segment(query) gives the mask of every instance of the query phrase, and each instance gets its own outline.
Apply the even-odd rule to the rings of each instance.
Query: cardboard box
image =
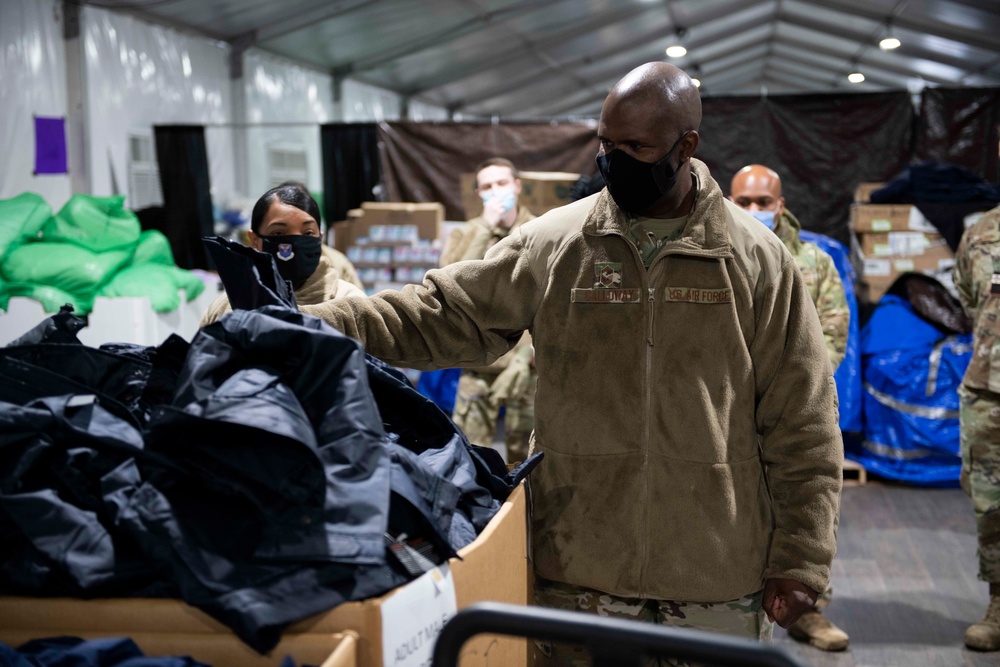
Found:
[[[427,203],[365,202],[361,206],[363,214],[359,219],[359,224],[356,237],[364,236],[367,229],[375,225],[391,226],[406,225],[414,225],[418,228],[419,238],[434,241],[439,235],[439,227],[444,218],[444,206],[439,202]]]
[[[900,231],[911,231],[910,216],[913,206],[908,204],[854,204],[851,208],[851,228],[858,233]]]
[[[865,258],[908,256],[919,256],[938,251],[942,248],[946,249],[950,255],[950,251],[944,238],[936,232],[901,231],[897,232],[870,232],[857,234]]]
[[[350,662],[328,664],[344,641],[356,644],[357,665],[376,667],[382,666],[382,639],[381,606],[406,585],[379,598],[344,604],[290,626],[271,657],[261,657],[247,647],[223,624],[179,600],[153,599],[112,599],[90,600],[43,598],[0,597],[0,641],[15,645],[32,638],[71,634],[84,637],[129,636],[143,640],[149,646],[192,646],[182,654],[217,646],[218,657],[212,664],[221,667],[278,665],[283,654],[291,655],[299,662],[323,663],[322,667],[346,667]],[[477,539],[458,553],[461,558],[448,561],[459,609],[486,600],[525,605],[529,599],[530,578],[527,557],[527,523],[524,484],[516,489]],[[481,634],[464,645],[462,667],[497,665],[522,667],[527,664],[528,648],[526,639]]]
[[[908,204],[853,204],[851,208],[850,226],[857,234],[873,232],[882,233],[894,231],[920,231],[934,233],[938,231],[933,225],[920,211],[918,207]]]
[[[858,184],[855,190],[853,199],[855,203],[870,203],[870,194],[874,191],[880,189],[885,186],[885,182],[863,182]]]
[[[357,633],[315,634],[287,636],[268,656],[261,656],[230,633],[179,633],[156,631],[132,632],[128,633],[78,630],[74,624],[56,629],[11,629],[5,626],[0,627],[0,641],[14,647],[34,639],[52,637],[56,635],[73,636],[85,639],[126,636],[132,639],[148,657],[171,657],[188,656],[213,667],[279,667],[284,656],[290,656],[299,665],[309,664],[324,667],[358,667]],[[39,620],[47,620],[34,605],[27,605],[25,610]],[[99,602],[120,602],[108,600]]]
[[[332,236],[332,241],[329,237],[327,241],[333,247],[341,252],[346,254],[348,248],[354,245],[358,236],[358,230],[359,226],[358,221],[364,214],[361,208],[348,210],[346,220],[338,221],[331,223],[328,233],[328,237]]]
[[[951,269],[955,262],[954,255],[946,244],[928,247],[923,254],[906,256],[902,255],[877,257],[867,257],[864,261],[858,297],[862,301],[877,302],[896,279],[903,273],[913,271],[934,275]]]
[[[521,171],[522,190],[519,200],[520,204],[527,207],[532,213],[538,216],[552,209],[570,203],[570,190],[580,177],[580,174],[567,172],[555,172]],[[482,201],[476,190],[475,174],[460,174],[459,184],[462,202],[468,220],[482,214]]]

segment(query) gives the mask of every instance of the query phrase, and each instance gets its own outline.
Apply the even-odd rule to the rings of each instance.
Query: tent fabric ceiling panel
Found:
[[[330,73],[386,89],[419,102],[440,106],[463,118],[567,116],[595,115],[609,87],[630,69],[649,60],[665,60],[664,48],[680,41],[689,53],[673,62],[701,80],[703,96],[787,92],[918,90],[929,85],[1000,86],[1000,0],[282,0],[93,0],[98,4],[230,42],[237,53],[249,46],[273,52]],[[903,43],[897,50],[882,51],[877,42],[891,33]],[[861,84],[848,83],[846,75],[859,70],[867,79]]]

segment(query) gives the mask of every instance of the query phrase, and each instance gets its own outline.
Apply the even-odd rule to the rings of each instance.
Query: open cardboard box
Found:
[[[145,599],[87,599],[0,597],[0,640],[14,647],[30,639],[63,635],[87,637],[131,636],[148,653],[158,655],[190,655],[216,667],[254,667],[277,666],[284,655],[290,655],[300,664],[315,664],[323,667],[382,666],[382,630],[381,605],[406,586],[378,598],[344,604],[295,624],[285,631],[281,644],[268,656],[261,656],[247,647],[223,624],[179,600]],[[525,605],[528,601],[530,582],[527,555],[527,522],[524,483],[513,492],[478,538],[459,552],[460,559],[449,560],[459,609],[486,600]],[[520,638],[480,635],[465,643],[461,666],[472,667],[491,665],[521,667],[527,664],[527,640]]]

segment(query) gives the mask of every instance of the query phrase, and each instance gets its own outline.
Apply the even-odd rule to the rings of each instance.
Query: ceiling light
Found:
[[[699,88],[701,87],[701,83],[700,79],[696,78],[691,79],[694,85]]]
[[[865,81],[865,77],[862,73],[858,72],[853,72],[848,75],[848,80],[852,83],[860,83]]]
[[[900,47],[901,43],[899,39],[893,36],[888,36],[880,40],[879,45],[880,49],[885,50],[892,50]]]
[[[680,45],[672,45],[666,49],[666,55],[671,58],[681,58],[687,54],[687,50],[684,46]]]

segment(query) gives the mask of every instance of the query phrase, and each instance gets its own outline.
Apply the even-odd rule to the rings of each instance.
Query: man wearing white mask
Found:
[[[522,188],[517,169],[511,161],[500,157],[494,157],[483,162],[476,168],[476,191],[483,200],[483,211],[481,215],[468,221],[460,228],[453,231],[446,242],[440,261],[442,267],[458,261],[483,258],[487,250],[517,227],[534,218],[534,214],[517,202]]]
[[[453,419],[473,444],[490,446],[495,439],[500,405],[505,406],[505,438],[508,462],[523,460],[527,455],[529,438],[534,424],[533,413],[535,378],[530,335],[525,333],[516,347],[488,367],[464,369],[459,382]],[[442,252],[440,263],[442,267],[463,260],[482,260],[488,250],[518,227],[536,217],[517,201],[522,188],[517,169],[509,159],[494,157],[481,163],[476,170],[476,190],[483,201],[483,213],[452,232]]]

